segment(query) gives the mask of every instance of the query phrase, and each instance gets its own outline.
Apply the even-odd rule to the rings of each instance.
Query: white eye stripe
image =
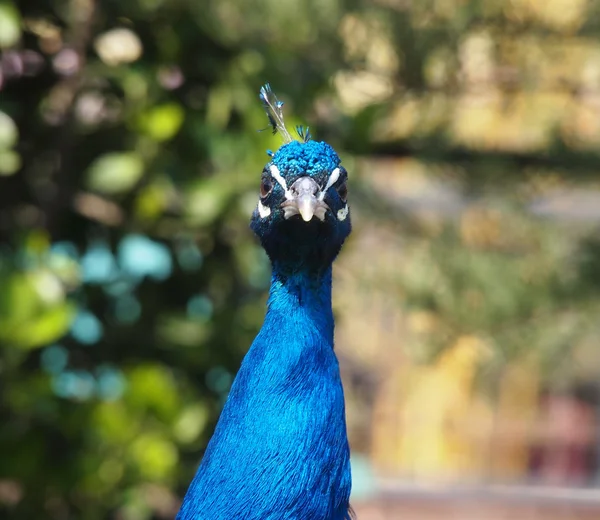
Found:
[[[276,165],[271,164],[269,168],[272,177],[283,189],[287,200],[293,199],[292,193],[288,190],[286,182]],[[323,201],[325,196],[328,189],[337,182],[340,177],[341,172],[339,167],[336,167],[331,173],[327,182],[324,189],[319,194],[318,200]]]
[[[291,200],[293,197],[291,193],[287,190],[287,184],[285,180],[278,169],[275,165],[271,165],[269,169],[272,177],[278,182],[285,192],[285,196],[287,200]]]
[[[271,211],[270,207],[265,207],[259,199],[258,206],[258,211],[259,215],[261,218],[265,218],[270,215]]]
[[[322,191],[319,197],[319,200],[323,200],[327,191],[339,178],[340,174],[340,170],[339,168],[335,168],[331,173],[329,178],[325,187]]]

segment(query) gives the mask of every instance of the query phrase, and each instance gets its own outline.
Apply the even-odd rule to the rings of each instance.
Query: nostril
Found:
[[[298,196],[302,194],[307,194],[315,196],[320,190],[318,184],[310,177],[306,176],[300,178],[294,182],[290,188],[290,190],[294,196]]]

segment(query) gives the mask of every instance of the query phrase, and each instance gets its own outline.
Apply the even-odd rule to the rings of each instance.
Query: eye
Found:
[[[260,196],[263,198],[267,196],[272,190],[273,189],[273,185],[272,181],[268,178],[267,177],[263,177],[261,181],[260,190]]]
[[[336,186],[336,190],[342,201],[345,202],[347,201],[348,190],[346,181],[343,181],[337,188]]]

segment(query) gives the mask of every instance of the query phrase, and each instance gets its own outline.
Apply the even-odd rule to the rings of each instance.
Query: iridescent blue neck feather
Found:
[[[229,397],[196,476],[189,489],[178,517],[182,520],[228,520],[238,518],[248,520],[349,520],[349,498],[351,483],[343,394],[338,365],[333,349],[333,317],[331,307],[331,268],[318,279],[301,272],[293,276],[274,274],[265,322],[244,360],[232,387]]]
[[[350,221],[346,199],[346,174],[335,151],[327,143],[291,142],[281,147],[263,171],[259,201],[250,224],[271,260],[273,272],[267,311],[263,326],[244,359],[198,471],[187,492],[177,519],[182,520],[345,520],[350,518],[349,500],[351,480],[343,391],[338,364],[333,348],[334,322],[331,304],[332,264],[350,230]],[[271,105],[280,110],[275,97]]]

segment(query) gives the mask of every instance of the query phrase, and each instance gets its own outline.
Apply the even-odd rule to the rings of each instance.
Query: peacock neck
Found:
[[[231,388],[228,399],[194,481],[187,494],[178,519],[187,520],[202,518],[225,520],[240,518],[251,520],[278,519],[331,520],[350,520],[349,503],[351,480],[343,391],[337,359],[333,347],[333,316],[331,304],[332,267],[320,272],[282,269],[274,265],[268,308],[263,326],[246,356]]]
[[[304,329],[308,327],[319,333],[329,344],[333,345],[333,338],[334,324],[332,308],[332,266],[319,270],[304,270],[292,271],[274,263],[270,292],[265,320],[266,325],[280,321],[283,316],[289,333],[296,328]]]

